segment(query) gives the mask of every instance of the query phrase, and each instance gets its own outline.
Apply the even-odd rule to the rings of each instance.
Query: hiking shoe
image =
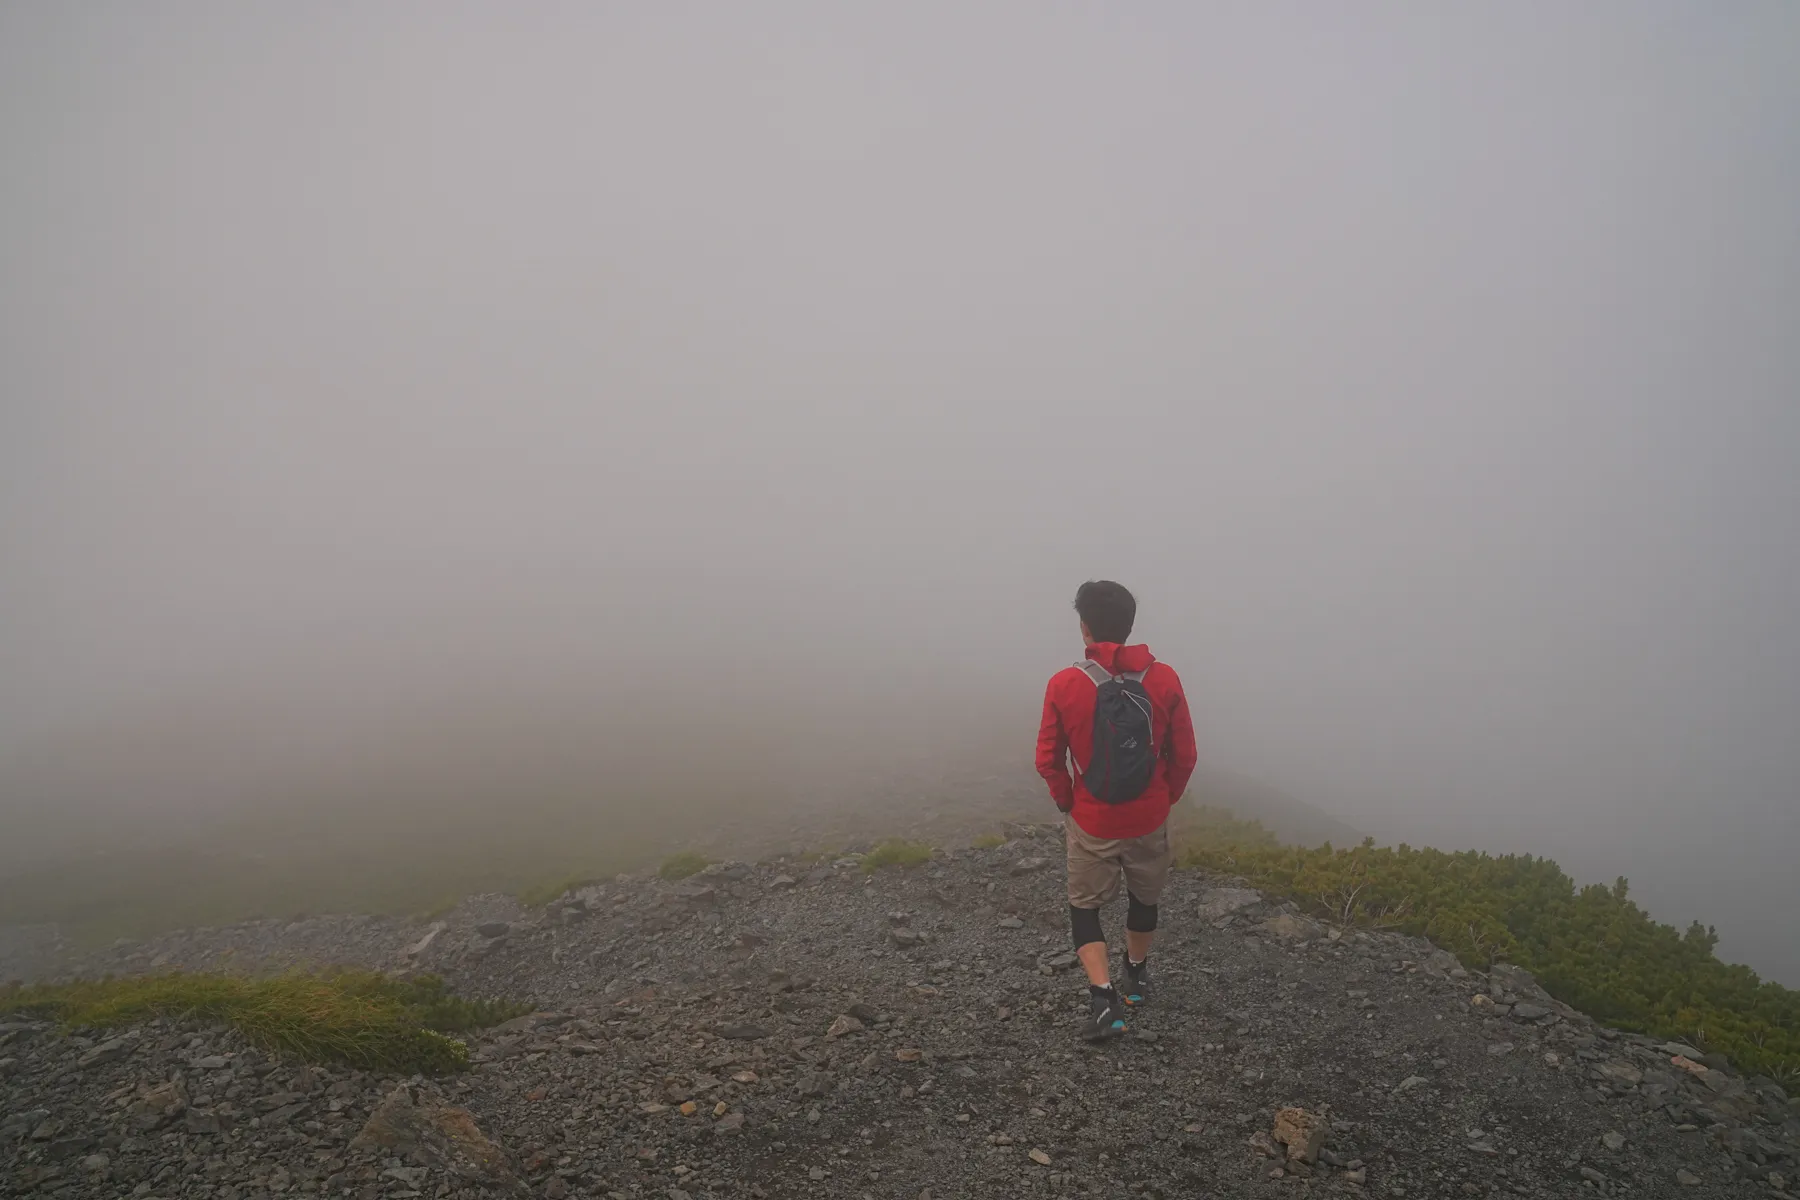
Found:
[[[1135,1007],[1145,1003],[1149,995],[1151,982],[1147,962],[1139,967],[1134,968],[1127,962],[1123,982],[1118,988],[1123,1003],[1127,1006]]]
[[[1115,988],[1109,995],[1090,995],[1090,1011],[1082,1022],[1081,1035],[1084,1040],[1092,1042],[1100,1041],[1123,1034],[1126,1030],[1123,1018],[1123,1009]]]

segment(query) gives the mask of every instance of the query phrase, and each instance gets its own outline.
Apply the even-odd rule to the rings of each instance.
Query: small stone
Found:
[[[683,1103],[679,1106],[679,1112],[684,1116],[692,1116],[697,1110],[697,1105],[694,1101],[690,1100]]]
[[[745,1124],[746,1118],[743,1112],[732,1112],[718,1119],[713,1128],[715,1136],[727,1136],[741,1131]]]
[[[737,1024],[721,1027],[717,1032],[717,1036],[731,1040],[753,1040],[766,1038],[770,1036],[769,1030],[759,1025],[751,1024]]]
[[[862,1021],[845,1014],[837,1017],[827,1029],[825,1036],[829,1041],[849,1034],[863,1031],[865,1027]]]
[[[1050,859],[1043,857],[1026,857],[1015,861],[1010,868],[1010,873],[1015,876],[1031,873],[1042,870],[1050,864]]]
[[[1033,1148],[1028,1151],[1028,1157],[1034,1162],[1042,1166],[1046,1166],[1050,1165],[1052,1160],[1050,1155],[1042,1149],[1037,1148]]]
[[[758,1082],[759,1077],[754,1071],[748,1070],[744,1070],[736,1073],[731,1077],[733,1081],[742,1084],[753,1084]]]
[[[808,1176],[811,1181],[818,1182],[823,1181],[826,1177],[826,1173],[822,1168],[814,1167],[808,1171]]]
[[[918,932],[909,928],[895,928],[890,931],[890,937],[893,943],[897,948],[908,949],[919,946],[924,940],[922,935]]]
[[[1599,1186],[1604,1186],[1608,1182],[1606,1176],[1592,1167],[1583,1166],[1578,1170],[1581,1177]]]
[[[1423,1076],[1412,1075],[1401,1081],[1394,1089],[1394,1094],[1401,1094],[1427,1082]]]
[[[1525,1021],[1538,1021],[1554,1015],[1550,1009],[1540,1005],[1529,1003],[1520,1003],[1513,1006],[1511,1014],[1514,1020]]]
[[[1008,917],[1001,919],[998,923],[998,927],[1006,929],[1023,929],[1025,923],[1020,919],[1016,917]]]
[[[1346,1182],[1359,1185],[1366,1183],[1367,1175],[1365,1168],[1354,1168],[1344,1171],[1343,1178]]]
[[[502,921],[482,923],[476,927],[476,932],[483,937],[491,939],[507,936],[511,929],[510,923]]]
[[[775,877],[769,884],[770,890],[788,890],[797,886],[796,878],[783,874]]]
[[[922,1050],[910,1047],[902,1047],[895,1050],[895,1060],[902,1063],[915,1063],[920,1061],[922,1057]]]
[[[1683,1186],[1699,1186],[1703,1180],[1698,1176],[1685,1169],[1679,1169],[1675,1176],[1677,1183]]]
[[[229,1066],[229,1061],[226,1057],[219,1055],[208,1055],[194,1061],[193,1066],[200,1070],[220,1070]]]
[[[1488,1055],[1497,1057],[1506,1055],[1511,1053],[1514,1048],[1514,1044],[1509,1042],[1501,1042],[1488,1045],[1486,1051]]]
[[[111,1162],[109,1156],[103,1153],[96,1153],[83,1158],[80,1165],[83,1170],[90,1172],[104,1172],[110,1168]]]
[[[1615,1152],[1623,1150],[1627,1143],[1626,1137],[1621,1133],[1614,1131],[1610,1131],[1603,1134],[1601,1140],[1607,1150]]]

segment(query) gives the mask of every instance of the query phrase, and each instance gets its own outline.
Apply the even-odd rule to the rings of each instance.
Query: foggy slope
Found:
[[[1183,674],[1206,762],[1285,834],[1553,855],[1583,881],[1623,876],[1662,920],[1716,924],[1725,954],[1800,985],[1800,624],[1799,210],[1800,8],[1609,1],[1573,6],[1307,8],[919,3],[870,11],[797,0],[751,6],[272,6],[95,2],[0,6],[0,779],[0,865],[52,876],[63,855],[217,842],[242,855],[292,849],[291,874],[347,889],[332,863],[411,863],[432,880],[490,865],[494,888],[740,819],[803,842],[824,801],[891,806],[903,826],[920,799],[892,781],[969,761],[1003,801],[1026,763],[1046,677],[1082,652],[1069,600],[1084,579],[1118,579],[1141,603],[1134,635]],[[168,891],[197,902],[209,872],[185,858]]]

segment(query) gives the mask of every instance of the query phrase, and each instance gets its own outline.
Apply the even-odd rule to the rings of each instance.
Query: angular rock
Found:
[[[141,1089],[138,1098],[127,1111],[127,1120],[136,1131],[145,1134],[161,1127],[185,1110],[187,1099],[185,1090],[179,1081],[163,1083],[157,1087]]]
[[[1277,1111],[1272,1136],[1275,1142],[1286,1145],[1288,1159],[1310,1164],[1316,1161],[1326,1139],[1327,1125],[1322,1118],[1303,1109],[1288,1106]]]
[[[431,924],[421,938],[403,951],[403,957],[414,960],[424,954],[447,928],[447,924],[441,920]]]
[[[1283,941],[1302,942],[1313,940],[1323,936],[1324,928],[1317,922],[1297,914],[1283,913],[1266,920],[1256,926],[1257,932]]]
[[[1643,1081],[1643,1074],[1639,1069],[1628,1063],[1618,1060],[1608,1060],[1594,1069],[1601,1080],[1612,1085],[1626,1088],[1635,1087]]]
[[[134,1040],[126,1037],[118,1037],[100,1043],[83,1053],[77,1061],[77,1065],[82,1068],[110,1063],[123,1058],[131,1053],[136,1044]]]
[[[861,1032],[865,1027],[863,1022],[854,1017],[845,1014],[838,1017],[832,1022],[825,1035],[829,1041],[852,1033]]]
[[[514,1173],[503,1150],[483,1134],[467,1110],[422,1094],[417,1100],[404,1085],[390,1094],[377,1108],[351,1143],[351,1150],[384,1152],[430,1170],[445,1171],[482,1187],[517,1192],[527,1190]]]
[[[1038,857],[1034,856],[1019,859],[1012,863],[1009,869],[1010,874],[1017,876],[1041,871],[1050,865],[1051,860],[1046,857]]]
[[[491,939],[503,937],[511,931],[511,924],[502,920],[493,922],[487,922],[476,926],[476,932],[483,937]]]
[[[1200,897],[1197,914],[1201,922],[1212,922],[1260,905],[1264,899],[1261,893],[1250,889],[1229,887],[1207,889]]]

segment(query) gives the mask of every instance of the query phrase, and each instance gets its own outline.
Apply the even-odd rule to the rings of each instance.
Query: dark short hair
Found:
[[[1131,593],[1121,584],[1111,581],[1090,581],[1080,585],[1073,605],[1090,634],[1096,642],[1122,643],[1129,637],[1135,620],[1136,602]]]

